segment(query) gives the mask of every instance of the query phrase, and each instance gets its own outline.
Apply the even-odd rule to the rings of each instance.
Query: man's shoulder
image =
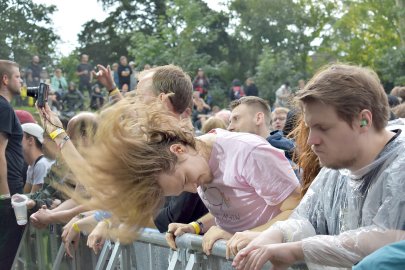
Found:
[[[4,125],[11,122],[15,120],[13,116],[15,115],[14,110],[11,105],[4,97],[0,96],[0,125]]]
[[[284,136],[283,132],[279,130],[278,130],[270,133],[270,135],[266,140],[273,146],[280,149],[287,151],[293,150],[295,146],[294,141],[289,139],[285,137]]]

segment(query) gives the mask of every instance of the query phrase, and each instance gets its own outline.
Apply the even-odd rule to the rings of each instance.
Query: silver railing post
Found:
[[[115,244],[109,260],[106,270],[111,270],[115,268],[117,264],[121,251],[122,247],[120,243],[118,242],[115,243]]]
[[[112,248],[112,244],[110,240],[106,240],[100,253],[100,255],[95,268],[96,270],[100,270],[104,269],[104,267],[108,258],[109,255]]]

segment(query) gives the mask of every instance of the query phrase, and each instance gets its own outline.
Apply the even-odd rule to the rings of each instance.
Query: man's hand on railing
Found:
[[[215,242],[220,239],[229,240],[232,236],[232,234],[222,229],[218,226],[212,226],[204,235],[202,244],[203,250],[206,255],[210,255],[211,253],[212,248]]]
[[[30,216],[30,220],[32,225],[36,228],[39,229],[43,229],[49,224],[52,222],[50,217],[51,215],[51,214],[50,210],[47,209],[45,205],[35,213]]]
[[[185,233],[190,233],[194,234],[196,233],[194,227],[190,224],[176,223],[172,223],[168,225],[168,230],[165,237],[168,244],[172,249],[177,249],[175,242],[175,238],[184,234]]]
[[[236,256],[239,251],[247,246],[252,240],[258,236],[261,232],[256,232],[247,230],[243,232],[238,232],[236,233],[227,241],[226,246],[226,258],[228,259],[232,256]]]
[[[238,270],[250,270],[252,269],[257,270],[261,269],[269,260],[271,262],[273,270],[284,270],[298,261],[302,261],[303,257],[301,242],[293,242],[291,243],[274,244],[259,246],[250,246],[245,248],[240,251],[234,259],[232,265],[234,267]]]

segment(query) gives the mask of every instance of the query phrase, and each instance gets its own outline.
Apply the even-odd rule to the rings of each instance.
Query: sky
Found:
[[[53,27],[57,34],[61,37],[61,41],[56,45],[56,53],[66,56],[78,45],[77,36],[82,29],[82,25],[88,21],[94,19],[100,22],[104,20],[108,15],[108,11],[103,11],[102,5],[95,0],[71,0],[67,1],[57,0],[33,0],[33,3],[49,5],[53,4],[57,7],[57,11],[55,11],[51,17],[54,23]],[[220,3],[224,1],[212,0],[204,0],[211,9],[217,10],[221,8]]]

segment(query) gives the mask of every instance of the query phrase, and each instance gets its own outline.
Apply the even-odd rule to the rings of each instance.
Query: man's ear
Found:
[[[28,144],[30,144],[30,145],[35,143],[35,138],[31,136],[27,136],[26,140],[27,139],[28,140]]]
[[[165,94],[164,93],[160,93],[157,98],[162,102],[165,100]]]
[[[158,95],[158,99],[164,104],[165,104],[166,108],[171,112],[175,113],[175,111],[173,105],[170,100],[169,97],[170,94],[161,93]]]
[[[265,121],[264,117],[264,113],[262,112],[257,112],[255,115],[255,124],[258,125],[259,125]]]
[[[9,78],[5,73],[2,78],[1,78],[3,86],[4,85],[8,85]]]
[[[178,156],[185,153],[187,150],[187,149],[184,145],[176,143],[177,144],[172,144],[169,149],[169,150],[177,156]]]
[[[190,108],[186,108],[182,114],[180,115],[180,119],[183,119],[190,118],[192,114],[192,109]]]

